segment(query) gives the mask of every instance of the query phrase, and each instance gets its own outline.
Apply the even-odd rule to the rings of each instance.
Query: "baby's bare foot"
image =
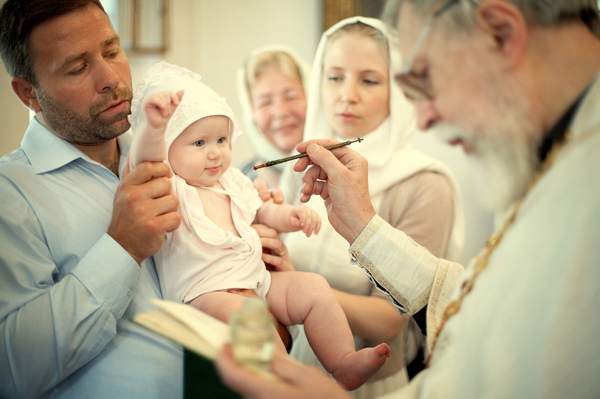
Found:
[[[336,380],[348,390],[353,390],[359,387],[371,377],[375,373],[376,373],[389,357],[392,352],[388,344],[382,343],[375,347],[371,348],[365,348],[347,355],[343,358],[340,364],[332,374]]]

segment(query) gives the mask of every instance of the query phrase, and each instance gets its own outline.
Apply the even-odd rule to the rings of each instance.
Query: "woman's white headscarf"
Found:
[[[284,157],[288,155],[282,152],[265,137],[264,133],[259,130],[254,121],[252,108],[251,95],[248,91],[246,80],[246,70],[248,61],[238,71],[238,96],[242,108],[243,116],[244,130],[253,147],[256,158],[262,161],[272,160]],[[305,95],[308,99],[308,87],[309,67],[293,49],[283,46],[270,45],[261,47],[256,49],[249,55],[248,60],[252,60],[264,53],[277,51],[282,52],[290,56],[296,64],[300,72]],[[285,165],[277,165],[276,167],[281,170]]]
[[[326,119],[321,94],[321,86],[323,75],[324,59],[330,37],[343,27],[357,23],[361,23],[372,27],[383,34],[388,42],[390,109],[389,118],[379,127],[365,136],[364,142],[354,145],[352,148],[368,159],[369,167],[369,188],[372,196],[380,193],[399,181],[403,180],[429,167],[434,160],[410,148],[411,137],[416,133],[414,110],[393,80],[394,71],[401,67],[400,57],[397,51],[393,51],[394,47],[392,36],[384,23],[377,19],[362,17],[352,17],[341,21],[334,25],[324,33],[318,46],[311,74],[310,91],[315,94],[309,99],[306,119],[304,140],[320,138],[332,138],[339,139],[332,130]]]
[[[321,94],[321,86],[323,75],[324,58],[329,40],[333,34],[345,26],[360,23],[370,26],[383,34],[388,42],[389,61],[390,115],[377,129],[365,135],[363,142],[353,145],[352,149],[358,152],[369,161],[369,191],[372,199],[379,196],[393,185],[423,171],[433,171],[447,176],[454,188],[455,221],[449,245],[447,257],[454,260],[460,257],[464,242],[464,222],[460,194],[450,171],[445,165],[411,147],[411,139],[417,132],[414,110],[393,80],[394,72],[401,68],[400,54],[395,49],[395,39],[384,23],[376,19],[364,17],[352,17],[343,20],[329,28],[322,36],[316,52],[310,78],[309,91],[311,95],[308,102],[304,136],[304,140],[329,138],[343,140],[333,132],[326,119]],[[282,178],[282,189],[288,201],[296,200],[301,186],[301,175],[292,171],[288,165]]]
[[[447,176],[454,189],[454,224],[445,257],[456,260],[462,251],[463,239],[463,221],[459,194],[451,174],[444,165],[411,148],[410,141],[416,131],[414,111],[393,81],[394,71],[401,66],[399,56],[395,51],[389,51],[390,116],[372,132],[367,133],[363,142],[353,145],[352,149],[358,152],[369,161],[369,185],[370,197],[378,211],[386,190],[398,183],[422,171],[431,170]],[[286,241],[292,261],[300,270],[315,272],[324,276],[332,287],[356,295],[373,295],[373,284],[363,269],[351,261],[347,243],[326,220],[327,214],[322,198],[312,198],[308,204],[324,218],[321,230],[318,235],[307,238],[296,235],[289,235]],[[388,39],[388,48],[394,50],[394,44],[386,26],[379,20],[361,17],[353,17],[339,22],[323,34],[315,56],[309,88],[310,93],[305,126],[304,139],[330,138],[340,140],[327,122],[321,97],[321,85],[323,77],[323,61],[328,42],[332,35],[344,26],[359,22],[372,27],[383,34]],[[384,371],[389,378],[370,382],[361,387],[357,396],[372,397],[379,396],[399,387],[403,380],[403,373],[394,368],[404,364],[405,349],[404,335],[400,334],[392,343],[396,358],[388,361],[389,369]],[[284,194],[288,200],[297,200],[303,174],[293,172],[289,163],[282,178]],[[291,355],[304,363],[319,364],[305,338],[301,336],[296,338]],[[419,331],[415,323],[411,322],[412,328],[408,331]],[[411,354],[405,354],[411,359]]]

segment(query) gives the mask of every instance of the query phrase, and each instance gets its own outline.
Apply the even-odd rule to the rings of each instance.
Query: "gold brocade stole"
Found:
[[[449,319],[459,312],[465,298],[472,290],[476,281],[482,272],[488,267],[490,258],[493,253],[502,241],[506,232],[513,224],[517,217],[519,211],[528,194],[553,165],[559,152],[570,142],[571,135],[568,131],[563,140],[554,144],[550,152],[547,157],[541,165],[539,170],[533,177],[526,191],[521,198],[512,207],[500,228],[488,239],[484,248],[476,257],[474,261],[474,269],[470,277],[463,282],[457,298],[451,301],[447,306],[443,314],[442,319],[432,341],[431,350],[426,360],[427,367],[429,367],[440,336]]]

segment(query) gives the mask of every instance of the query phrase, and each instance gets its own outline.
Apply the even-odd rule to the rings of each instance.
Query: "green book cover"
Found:
[[[222,383],[216,369],[213,361],[197,354],[186,349],[184,352],[184,399],[198,398],[223,399],[241,399],[241,396],[231,390]]]
[[[153,331],[170,339],[184,347],[184,398],[201,398],[218,399],[241,398],[238,394],[233,392],[223,384],[215,368],[214,359],[224,344],[229,341],[229,326],[219,320],[188,305],[162,300],[153,300],[155,308],[135,315],[134,321]]]

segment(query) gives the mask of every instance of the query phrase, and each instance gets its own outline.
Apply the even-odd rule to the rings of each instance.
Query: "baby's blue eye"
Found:
[[[203,140],[198,140],[192,143],[195,146],[199,147],[205,145],[205,141]]]
[[[225,137],[221,137],[218,139],[218,143],[220,144],[225,143],[227,142],[227,138]]]

